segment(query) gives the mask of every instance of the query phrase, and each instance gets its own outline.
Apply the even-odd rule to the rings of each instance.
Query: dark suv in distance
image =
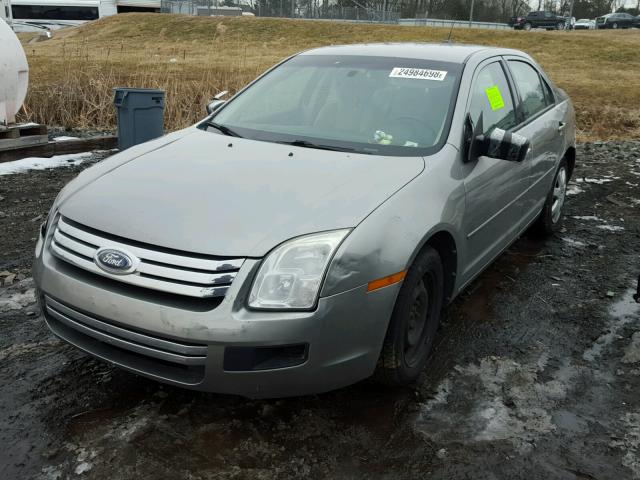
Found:
[[[510,24],[514,29],[521,30],[530,30],[533,28],[545,28],[548,30],[561,30],[565,29],[567,20],[565,17],[557,15],[548,11],[536,11],[528,13],[526,17],[511,17]]]
[[[637,25],[637,21],[635,17],[627,13],[613,13],[596,18],[596,29],[603,29],[610,28],[614,29],[623,28],[631,28]]]

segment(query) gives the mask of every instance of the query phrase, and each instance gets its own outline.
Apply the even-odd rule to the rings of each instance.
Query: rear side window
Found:
[[[487,133],[496,127],[507,131],[516,125],[516,117],[510,89],[504,72],[500,62],[494,62],[482,68],[475,80],[472,92],[472,98],[469,111],[472,120],[476,125],[481,113],[483,118],[483,133]]]
[[[527,63],[520,61],[509,60],[509,66],[511,71],[516,85],[521,97],[523,112],[526,120],[554,103],[553,96],[549,87],[541,78],[537,70]]]

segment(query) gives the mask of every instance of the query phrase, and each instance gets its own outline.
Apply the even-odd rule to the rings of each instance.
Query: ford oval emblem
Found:
[[[95,263],[103,270],[109,273],[120,275],[132,273],[137,267],[137,259],[132,255],[120,250],[105,248],[97,251],[94,258]]]

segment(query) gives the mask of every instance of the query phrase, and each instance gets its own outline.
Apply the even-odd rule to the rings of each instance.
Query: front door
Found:
[[[463,166],[466,197],[464,223],[467,257],[465,262],[466,268],[463,274],[463,281],[475,276],[519,234],[524,212],[524,195],[529,185],[528,170],[529,164],[526,160],[520,163],[501,160],[485,156],[481,156]],[[514,107],[515,101],[505,74],[505,67],[502,61],[496,58],[483,63],[478,67],[474,76],[468,110],[475,125],[482,116],[483,133],[489,133],[495,126],[508,131],[518,124]]]

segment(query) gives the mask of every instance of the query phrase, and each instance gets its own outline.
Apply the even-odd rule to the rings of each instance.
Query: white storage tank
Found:
[[[28,65],[25,53],[20,42],[13,31],[5,21],[0,18],[0,69],[0,125],[5,125],[15,122],[15,116],[21,107],[26,96],[28,84]]]

